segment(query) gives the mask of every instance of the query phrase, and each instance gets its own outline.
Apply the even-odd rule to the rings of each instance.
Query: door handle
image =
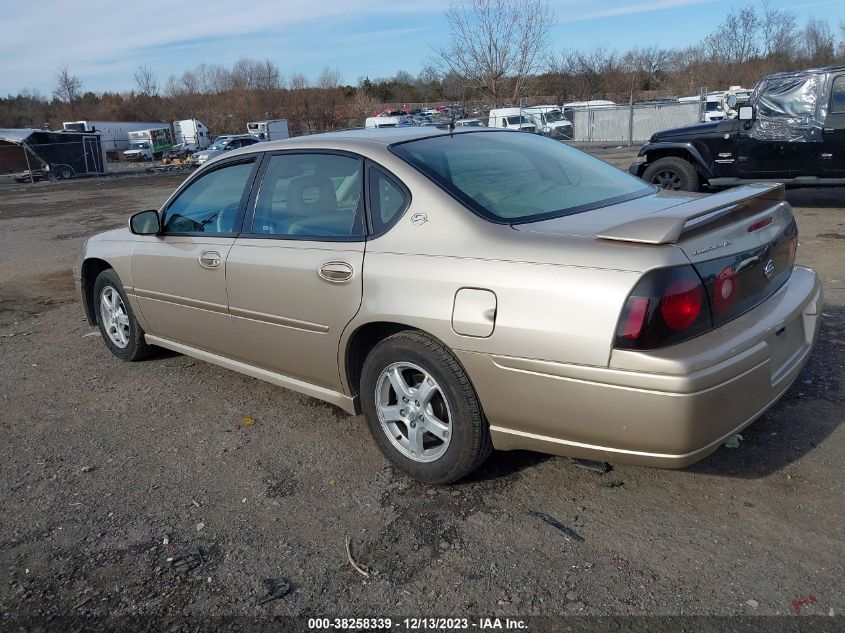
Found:
[[[326,262],[319,269],[319,276],[327,281],[337,283],[347,281],[352,278],[354,272],[352,266],[345,262]]]
[[[206,268],[216,268],[221,264],[222,260],[221,256],[219,252],[211,251],[205,251],[200,255],[199,260],[200,265]]]

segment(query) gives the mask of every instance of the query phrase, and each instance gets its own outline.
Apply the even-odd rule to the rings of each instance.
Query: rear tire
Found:
[[[448,484],[461,479],[480,467],[493,450],[489,427],[469,378],[452,353],[436,340],[422,332],[402,331],[381,341],[368,355],[363,365],[361,381],[361,402],[372,436],[381,451],[393,465],[413,478],[427,483]]]
[[[682,158],[674,156],[667,156],[657,160],[646,168],[642,175],[642,179],[662,189],[696,192],[700,190],[700,178],[694,166],[688,161]]]
[[[133,362],[149,357],[153,349],[144,339],[144,333],[135,316],[119,278],[113,269],[107,269],[99,274],[95,281],[92,299],[99,329],[104,342],[113,355],[124,361]]]

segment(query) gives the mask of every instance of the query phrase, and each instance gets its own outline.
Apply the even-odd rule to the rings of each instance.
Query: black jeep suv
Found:
[[[740,107],[737,118],[660,131],[640,149],[637,160],[630,168],[630,173],[663,188],[696,192],[703,185],[714,187],[730,186],[745,181],[774,181],[793,186],[845,185],[845,66],[775,74],[764,77],[756,87],[747,106]]]

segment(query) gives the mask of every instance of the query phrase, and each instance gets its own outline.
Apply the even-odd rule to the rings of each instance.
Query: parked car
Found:
[[[94,235],[83,244],[74,274],[90,324],[99,326],[105,345],[119,360],[134,361],[146,357],[154,346],[164,347],[324,400],[352,413],[363,412],[375,442],[394,465],[415,478],[434,483],[454,482],[479,467],[492,450],[528,449],[575,457],[675,468],[700,460],[757,418],[782,395],[799,374],[817,337],[822,306],[821,284],[812,270],[794,265],[798,229],[781,185],[749,185],[709,196],[664,192],[584,153],[540,135],[485,129],[396,128],[323,134],[261,144],[232,152],[194,172],[160,208],[133,214],[128,227]]]
[[[185,160],[189,158],[193,152],[191,146],[183,144],[177,144],[170,147],[172,148],[164,153],[163,158],[167,160]]]
[[[475,118],[470,118],[468,119],[460,119],[455,121],[455,127],[485,127],[485,125],[481,119]]]
[[[790,186],[845,185],[845,66],[796,72],[780,73],[764,77],[756,87],[747,105],[738,107],[738,118],[666,130],[655,134],[640,150],[636,161],[629,172],[663,188],[697,192],[701,186],[722,187],[749,181],[782,182]],[[730,95],[730,103],[736,103],[737,96]]]
[[[259,142],[258,139],[249,135],[239,135],[235,136],[229,136],[222,139],[218,138],[210,148],[195,153],[191,155],[191,164],[197,166],[201,165],[229,151],[252,145]]]

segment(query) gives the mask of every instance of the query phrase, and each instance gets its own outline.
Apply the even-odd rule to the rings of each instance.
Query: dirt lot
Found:
[[[724,448],[697,465],[677,472],[618,466],[604,475],[577,467],[569,460],[528,453],[497,453],[475,477],[452,487],[432,488],[412,482],[386,465],[369,437],[363,419],[349,417],[329,405],[169,352],[142,364],[116,362],[88,326],[73,291],[70,269],[84,236],[122,224],[131,211],[157,206],[184,176],[156,175],[0,187],[0,526],[0,628],[10,627],[12,618],[55,616],[123,616],[410,615],[791,615],[823,615],[824,631],[845,626],[839,615],[845,612],[843,482],[845,451],[845,189],[790,191],[801,231],[799,261],[815,268],[824,280],[827,301],[820,343],[802,375],[785,398],[745,432],[739,449]],[[192,570],[175,569],[166,559],[194,544],[202,550],[204,563]],[[267,578],[284,578],[292,588],[283,598],[258,606]],[[582,543],[525,512],[535,510],[556,518],[583,538]],[[344,539],[350,538],[355,559],[372,571],[366,579],[348,563]],[[628,151],[601,155],[622,166],[631,158]]]

